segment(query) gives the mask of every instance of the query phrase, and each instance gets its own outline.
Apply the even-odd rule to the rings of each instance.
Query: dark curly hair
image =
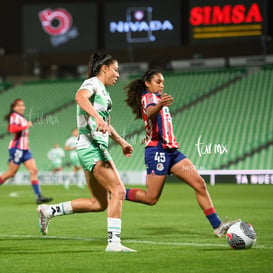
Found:
[[[136,119],[142,119],[142,106],[141,102],[142,92],[146,90],[146,88],[145,81],[146,81],[150,82],[154,75],[155,75],[159,73],[162,73],[157,70],[149,70],[141,77],[143,78],[136,79],[134,80],[124,87],[124,89],[126,92],[127,97],[125,100],[128,106],[132,108],[132,112],[136,115]]]

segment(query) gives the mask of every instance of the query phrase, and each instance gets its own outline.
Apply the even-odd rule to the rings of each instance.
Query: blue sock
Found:
[[[31,184],[34,192],[37,198],[41,196],[39,181],[33,180],[35,181],[31,181]]]
[[[214,229],[218,227],[221,223],[221,220],[216,212],[217,211],[213,208],[209,208],[211,209],[204,210],[204,214],[205,214],[210,223],[213,228]]]

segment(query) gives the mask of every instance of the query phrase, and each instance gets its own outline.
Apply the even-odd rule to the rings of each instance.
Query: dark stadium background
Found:
[[[147,66],[159,68],[164,71],[166,92],[171,92],[176,99],[172,107],[176,137],[186,155],[190,157],[198,169],[208,176],[207,170],[224,170],[227,177],[217,174],[222,182],[273,184],[272,162],[273,136],[272,113],[273,34],[272,1],[258,0],[173,0],[166,4],[165,0],[139,1],[70,1],[51,1],[17,0],[3,3],[1,7],[0,28],[0,117],[7,113],[10,101],[18,97],[23,97],[27,107],[27,117],[34,122],[34,127],[30,135],[31,148],[35,154],[39,171],[49,170],[49,161],[45,155],[56,141],[62,145],[75,125],[75,92],[85,77],[89,56],[95,50],[108,50],[119,62],[121,80],[111,89],[113,104],[116,110],[111,113],[111,120],[120,133],[129,138],[135,145],[134,160],[125,162],[117,145],[110,144],[109,148],[116,160],[118,169],[126,171],[123,178],[127,179],[127,172],[141,171],[139,181],[143,178],[141,173],[145,167],[143,160],[143,147],[138,141],[144,134],[142,121],[136,121],[124,102],[123,88],[127,81],[146,70]],[[193,40],[194,27],[189,25],[189,14],[193,7],[235,6],[240,4],[245,6],[246,14],[255,3],[261,10],[263,23],[230,24],[232,28],[244,30],[249,26],[262,27],[261,36],[223,38],[200,40]],[[155,31],[156,43],[130,44],[126,42],[126,33],[109,35],[109,22],[125,20],[128,7],[147,8],[148,4],[154,8],[152,18],[156,20],[170,19],[176,27],[174,32]],[[75,24],[84,34],[78,36],[92,43],[95,39],[97,46],[92,48],[74,38],[72,42],[56,48],[50,47],[49,36],[42,28],[38,18],[38,12],[46,8],[56,9],[63,7],[71,12]],[[0,122],[0,171],[6,171],[8,154],[7,147],[10,139],[5,122]],[[218,151],[212,151],[201,157],[196,147],[200,137],[207,148],[212,143],[213,147],[228,146],[228,152],[221,155]],[[258,176],[255,172],[243,172],[240,170],[267,170]],[[220,29],[228,29],[228,25],[220,24]],[[30,42],[37,42],[40,46],[35,46]],[[232,179],[230,176],[227,170],[232,171]],[[206,26],[199,26],[202,32]],[[66,165],[66,170],[71,170],[70,166]],[[135,180],[136,173],[131,173]],[[213,29],[210,24],[207,29]]]
[[[266,35],[255,41],[244,41],[233,43],[225,43],[201,45],[194,46],[189,44],[189,36],[188,17],[189,1],[180,1],[181,9],[181,37],[180,46],[169,48],[155,48],[151,49],[147,48],[134,49],[133,58],[128,52],[128,50],[117,50],[112,52],[120,62],[139,61],[146,61],[164,66],[171,60],[180,59],[191,59],[196,57],[208,58],[221,57],[261,55],[273,53],[273,16],[272,18],[273,5],[273,1],[267,1],[267,26]],[[16,1],[6,1],[1,4],[0,29],[0,47],[5,56],[5,60],[0,54],[0,74],[6,73],[16,75],[25,74],[32,70],[32,67],[26,69],[24,62],[22,35],[22,9],[24,5],[35,4],[41,4],[72,3],[76,4],[79,3],[71,0],[61,1],[40,0],[39,2],[32,0],[18,0]],[[85,64],[90,52],[82,52],[59,56],[59,54],[50,54],[46,56],[48,62],[73,65],[74,64]],[[103,28],[104,12],[104,5],[106,2],[111,3],[117,3],[123,1],[113,0],[106,1],[102,0],[92,1],[81,0],[80,3],[95,3],[97,6],[97,19],[100,27],[97,34],[98,48],[103,49],[105,44],[105,40]],[[33,64],[28,63],[29,67]],[[235,2],[231,0],[230,3]]]

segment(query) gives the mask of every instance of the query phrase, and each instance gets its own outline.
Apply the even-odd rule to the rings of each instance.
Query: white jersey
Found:
[[[103,145],[104,147],[108,147],[108,133],[104,133],[96,131],[97,125],[94,118],[88,114],[77,105],[77,125],[79,132],[79,136],[77,144],[77,149],[81,149],[89,147],[91,143],[98,145]],[[108,123],[110,111],[112,110],[112,102],[108,92],[103,84],[99,81],[97,77],[93,77],[84,81],[79,90],[85,89],[89,91],[91,95],[89,100],[94,108],[103,119],[107,123]]]
[[[70,153],[70,157],[71,159],[75,156],[77,156],[76,149],[75,151],[77,144],[77,137],[73,136],[71,136],[66,140],[65,145],[65,146],[69,147],[71,149],[69,155]]]
[[[62,161],[62,159],[65,155],[64,150],[62,148],[58,147],[59,148],[53,148],[49,151],[47,155],[50,161],[51,160],[53,162],[57,163],[61,163]]]

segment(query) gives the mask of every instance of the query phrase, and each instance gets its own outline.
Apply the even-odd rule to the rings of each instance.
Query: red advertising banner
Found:
[[[260,37],[266,34],[266,27],[267,23],[266,12],[267,0],[247,0],[243,1],[235,0],[211,0],[205,1],[191,0],[190,3],[189,20],[190,32],[190,41],[193,43],[201,41],[205,41],[220,40],[224,41],[232,39],[244,39],[252,37]]]

